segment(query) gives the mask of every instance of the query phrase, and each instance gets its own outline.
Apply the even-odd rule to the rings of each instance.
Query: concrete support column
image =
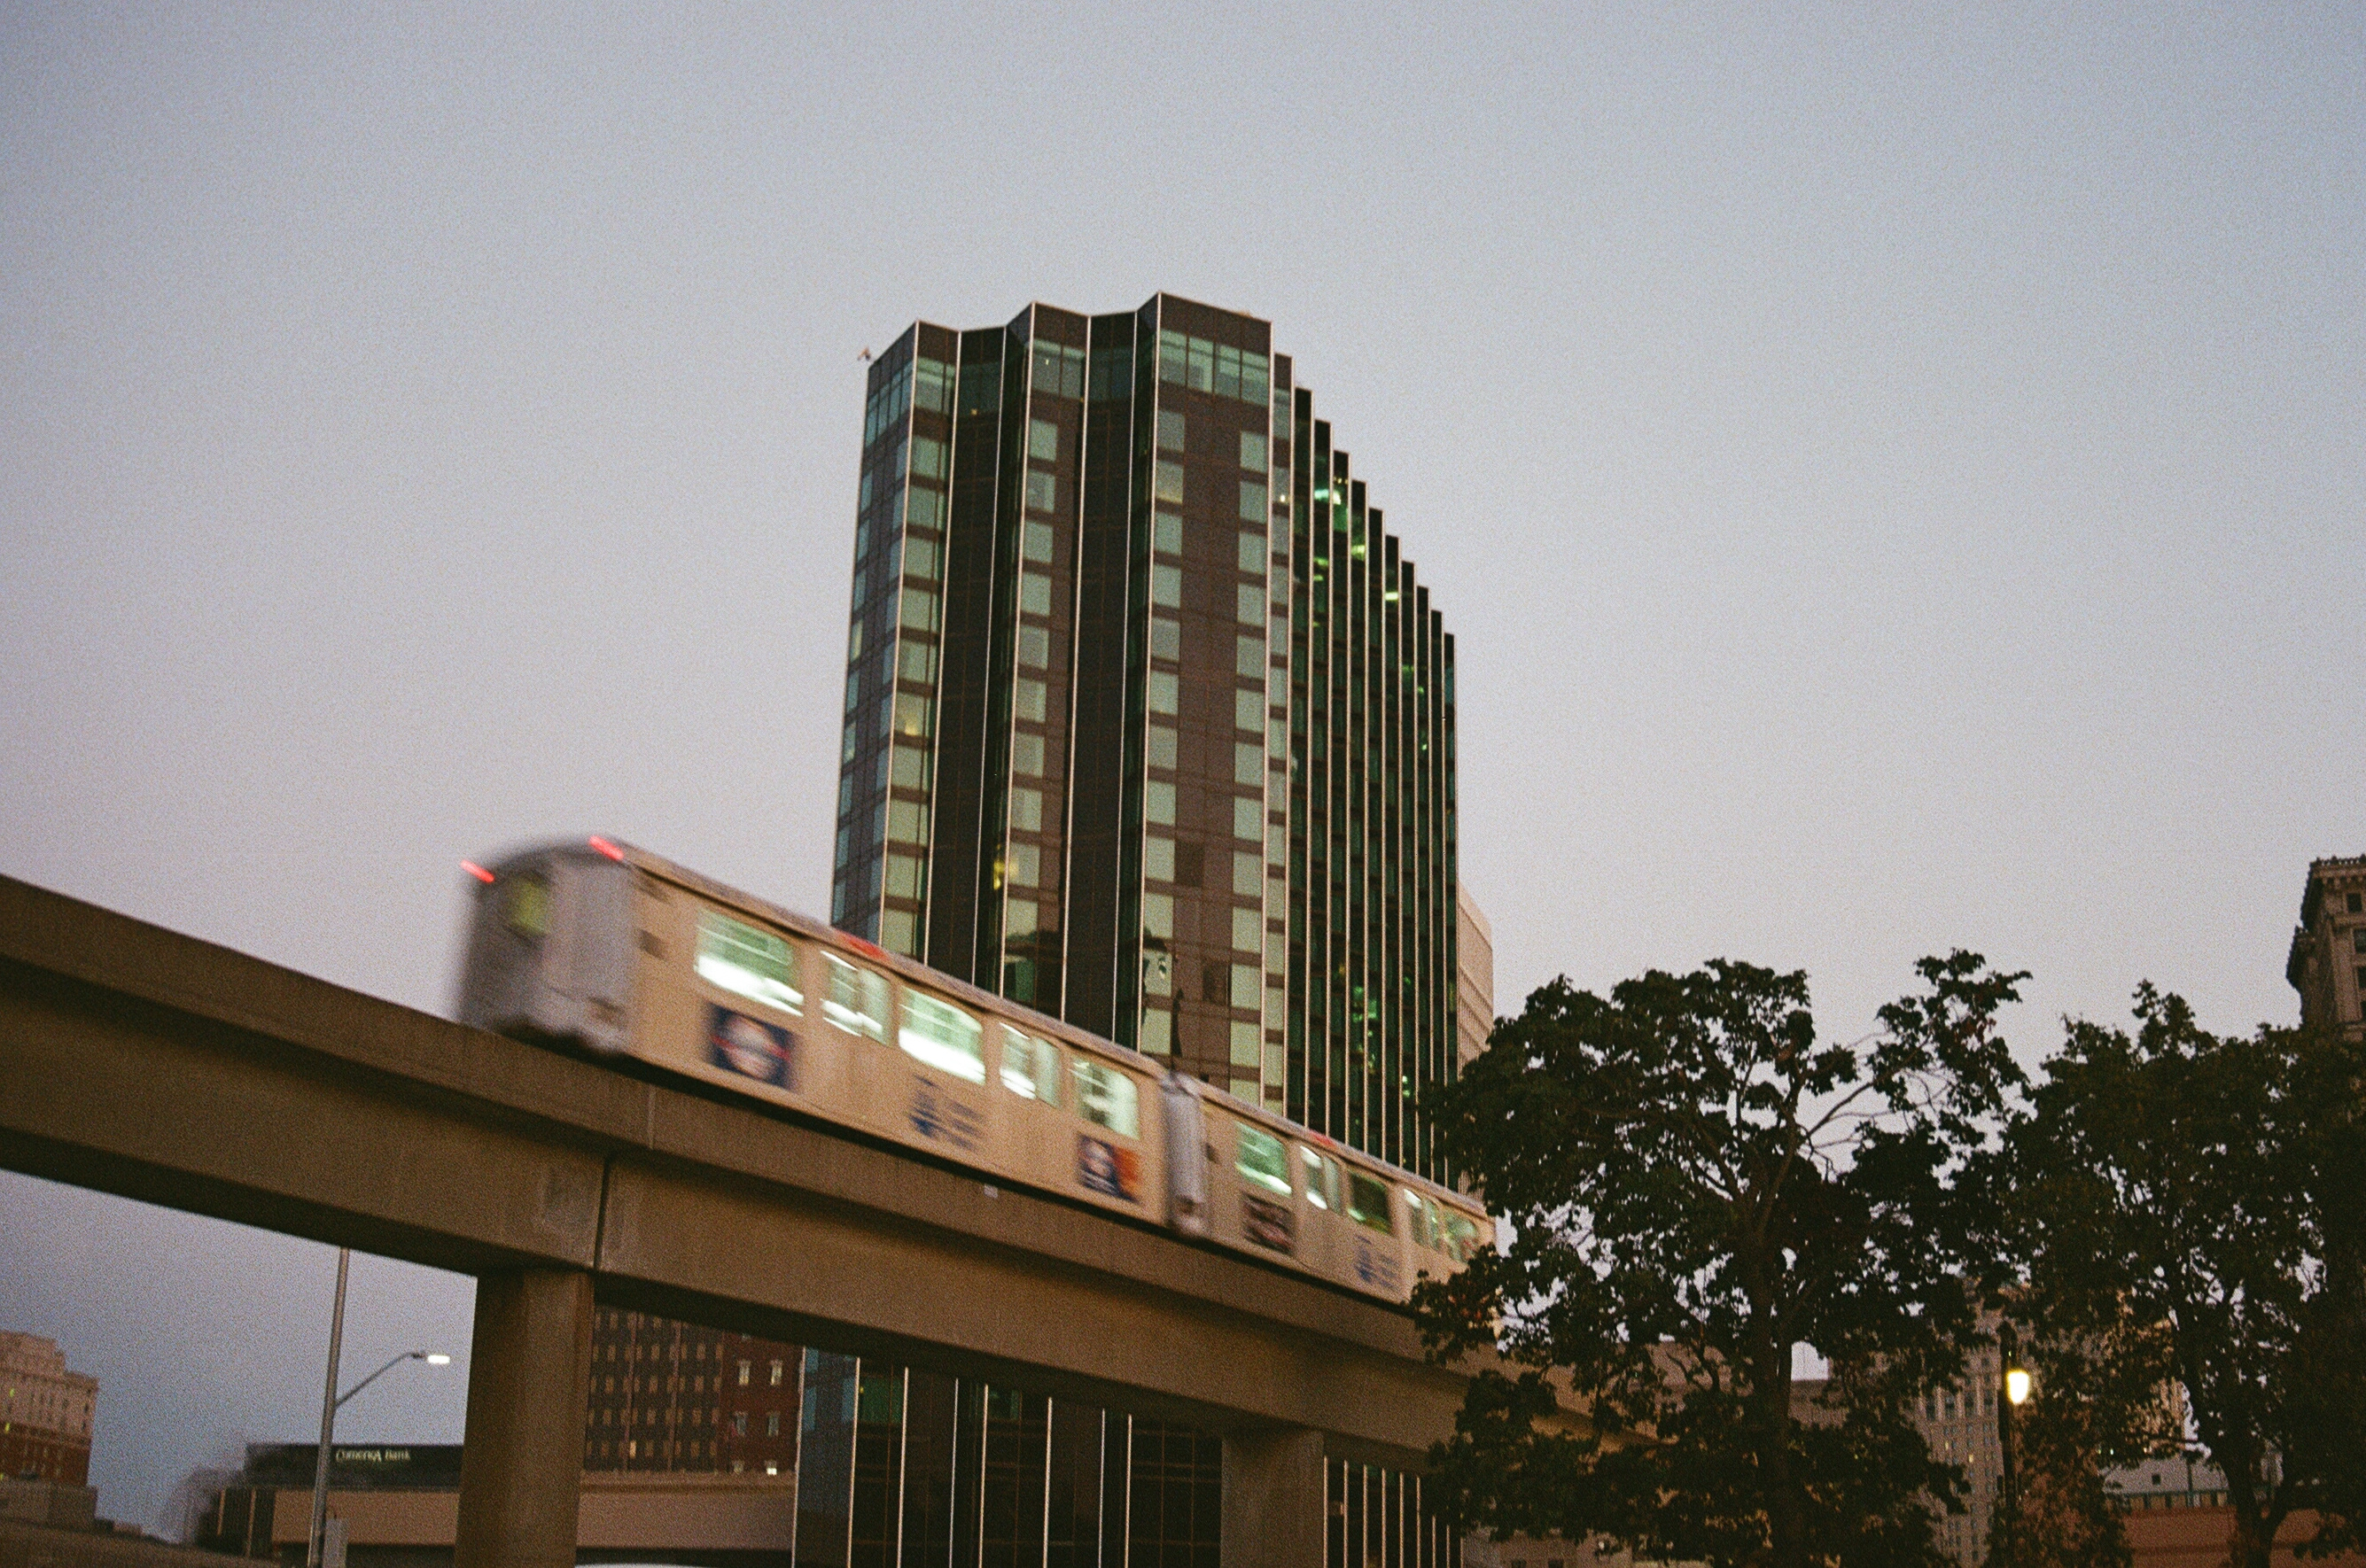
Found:
[[[456,1568],[574,1568],[592,1319],[592,1286],[589,1273],[557,1270],[523,1270],[478,1277],[456,1544]]]
[[[1226,1435],[1222,1442],[1222,1568],[1324,1568],[1327,1492],[1322,1434],[1299,1428]]]

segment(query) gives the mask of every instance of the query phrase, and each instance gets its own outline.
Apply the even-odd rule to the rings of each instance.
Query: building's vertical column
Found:
[[[573,1568],[592,1323],[591,1275],[574,1271],[524,1270],[485,1274],[478,1279],[456,1544],[456,1568]]]
[[[1265,857],[1264,993],[1260,1020],[1262,1103],[1274,1112],[1299,1116],[1302,1090],[1291,1093],[1289,1036],[1290,907],[1290,847],[1292,796],[1291,742],[1291,679],[1297,653],[1292,637],[1293,586],[1291,558],[1293,473],[1298,455],[1292,445],[1292,367],[1286,355],[1271,359],[1268,439],[1272,473],[1266,555],[1268,666],[1267,672],[1267,792],[1263,853]]]
[[[1321,1434],[1307,1429],[1287,1428],[1273,1431],[1226,1435],[1222,1440],[1222,1568],[1322,1568],[1325,1559],[1326,1474]]]

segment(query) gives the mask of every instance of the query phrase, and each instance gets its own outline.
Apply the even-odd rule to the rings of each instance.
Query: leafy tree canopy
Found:
[[[1995,1025],[2022,979],[1963,951],[1919,964],[1922,988],[1881,1011],[1879,1031],[1852,1045],[1819,1040],[1805,977],[1719,959],[1691,974],[1648,973],[1600,996],[1556,980],[1496,1028],[1489,1049],[1433,1099],[1443,1150],[1509,1226],[1509,1247],[1416,1294],[1425,1336],[1445,1357],[1499,1344],[1514,1371],[1480,1371],[1450,1440],[1432,1454],[1437,1478],[1459,1521],[1494,1531],[1612,1539],[1646,1554],[1774,1568],[1939,1563],[1928,1498],[1957,1495],[1961,1472],[1933,1461],[1907,1414],[1911,1396],[1959,1377],[1978,1328],[1966,1279],[1991,1271],[1974,1242],[1997,1231],[1993,1190],[1970,1175],[2022,1079]],[[1822,1354],[1835,1373],[1812,1409],[1794,1404],[1793,1355],[1798,1344]],[[1554,1418],[1557,1391],[1592,1413],[1590,1428],[1572,1431]]]
[[[2366,1314],[2360,1311],[2366,1235],[2366,1047],[2331,1034],[2265,1029],[2246,1039],[2203,1031],[2184,1001],[2145,985],[2136,992],[2135,1032],[2074,1020],[2012,1136],[2006,1247],[2027,1262],[2028,1282],[2015,1307],[2073,1365],[2054,1372],[2041,1398],[2092,1405],[2099,1448],[2124,1462],[2161,1442],[2159,1389],[2178,1387],[2202,1444],[2226,1475],[2236,1524],[2230,1556],[2236,1568],[2265,1568],[2277,1532],[2294,1507],[2324,1511],[2323,1550],[2357,1540],[2366,1505]]]

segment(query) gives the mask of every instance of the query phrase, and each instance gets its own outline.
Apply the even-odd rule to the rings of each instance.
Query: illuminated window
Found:
[[[1049,1042],[1004,1025],[1001,1032],[1002,1050],[999,1071],[1004,1088],[1023,1099],[1039,1100],[1050,1105],[1058,1105],[1060,1086],[1060,1051]]]
[[[1291,1193],[1286,1147],[1281,1139],[1245,1123],[1237,1123],[1236,1127],[1236,1168],[1243,1180],[1263,1187],[1287,1198]]]
[[[1115,1069],[1080,1057],[1076,1062],[1076,1111],[1084,1120],[1126,1137],[1139,1137],[1138,1088],[1131,1076]]]
[[[840,1030],[884,1042],[889,994],[886,978],[849,963],[832,955],[825,955],[829,971],[829,994],[824,1004],[825,1017]]]
[[[795,1015],[801,1013],[802,994],[795,982],[794,956],[786,942],[777,935],[711,910],[700,910],[698,946],[694,968],[700,977],[717,988]]]
[[[1306,1170],[1307,1200],[1316,1208],[1335,1212],[1339,1206],[1340,1169],[1336,1161],[1313,1149],[1301,1147],[1301,1153]]]
[[[927,993],[908,990],[905,994],[903,1024],[898,1039],[906,1054],[970,1082],[982,1083],[986,1081],[980,1025],[965,1013]]]

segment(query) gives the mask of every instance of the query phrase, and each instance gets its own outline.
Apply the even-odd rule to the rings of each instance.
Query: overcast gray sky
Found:
[[[1559,971],[1592,986],[1721,954],[1812,972],[1827,1031],[1859,1034],[1921,952],[1965,945],[2035,973],[2015,1039],[2033,1061],[2067,1013],[2118,1016],[2139,978],[2181,990],[2222,1030],[2293,1014],[2281,966],[2309,857],[2360,851],[2360,648],[2366,648],[2366,9],[2349,6],[1925,7],[1173,8],[1119,16],[1069,6],[745,10],[17,6],[0,13],[0,870],[416,1006],[447,1005],[464,857],[547,834],[603,828],[809,912],[825,910],[863,367],[910,319],[998,324],[1033,298],[1102,312],[1165,289],[1268,318],[1459,635],[1463,878],[1495,922],[1500,1010]],[[151,1519],[177,1476],[242,1433],[300,1439],[312,1423],[330,1268],[324,1250],[0,1176],[0,1326],[54,1334],[104,1382],[96,1469],[105,1511]],[[378,1260],[359,1271],[355,1358],[467,1338],[468,1283]],[[416,1369],[353,1409],[363,1436],[456,1440],[462,1378]]]

